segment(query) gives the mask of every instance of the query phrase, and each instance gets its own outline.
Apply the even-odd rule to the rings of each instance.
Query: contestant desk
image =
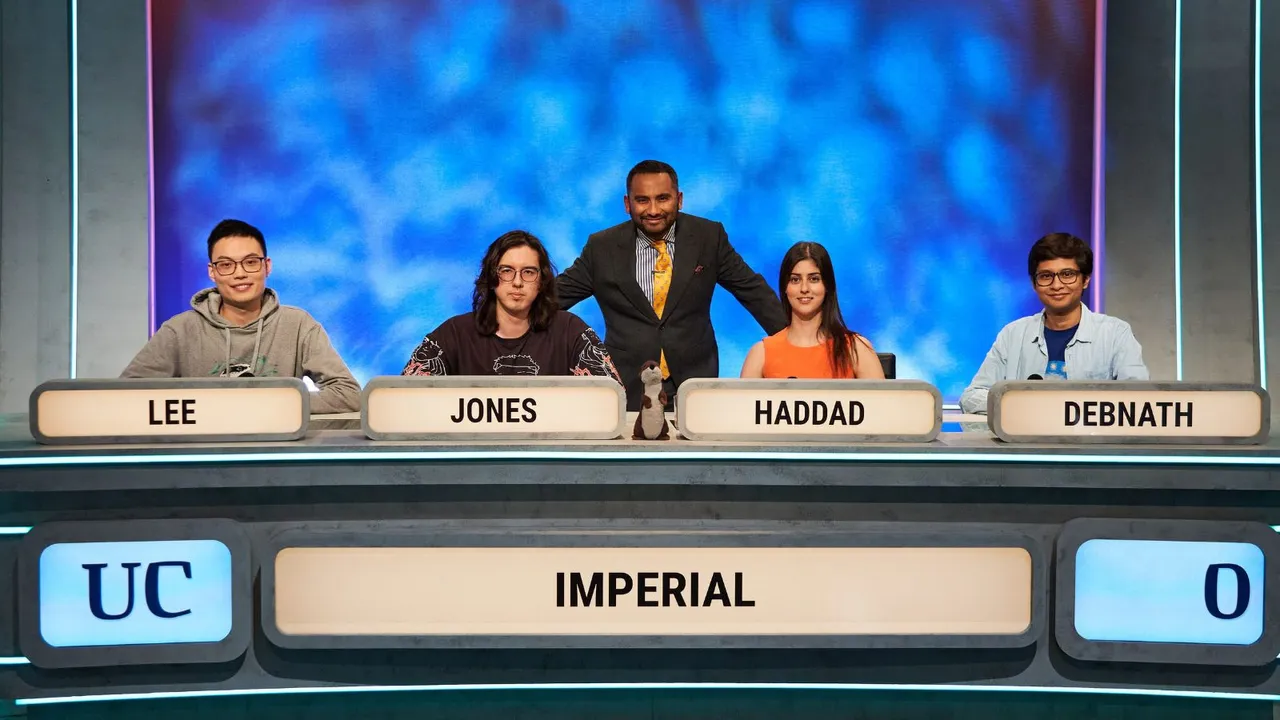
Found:
[[[40,446],[31,439],[26,416],[5,416],[0,427],[0,526],[0,572],[17,580],[16,593],[0,592],[0,656],[19,658],[18,569],[23,527],[100,520],[125,529],[147,519],[194,527],[213,519],[228,520],[245,539],[253,592],[243,653],[213,662],[52,669],[12,660],[0,667],[0,696],[35,700],[138,693],[379,686],[682,683],[709,684],[817,684],[827,687],[929,686],[1194,691],[1280,697],[1276,663],[1238,666],[1203,655],[1179,659],[1071,657],[1055,636],[1054,549],[1068,522],[1079,519],[1214,521],[1215,527],[1280,523],[1280,442],[1251,446],[1062,445],[1006,444],[984,431],[943,433],[931,443],[859,444],[664,441],[422,442],[369,441],[353,418],[313,418],[305,438],[294,442],[176,445]],[[467,546],[562,544],[600,547],[603,536],[650,548],[841,544],[840,538],[894,537],[910,545],[982,545],[984,537],[1017,536],[1032,556],[1032,619],[1019,643],[956,639],[930,647],[883,637],[855,642],[673,640],[598,636],[575,642],[416,641],[412,638],[370,643],[282,642],[263,627],[262,586],[278,579],[263,566],[284,538],[300,534],[327,537],[329,545],[376,535],[386,544]]]

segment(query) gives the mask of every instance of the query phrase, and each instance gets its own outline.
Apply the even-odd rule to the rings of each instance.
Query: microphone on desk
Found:
[[[1043,376],[1039,374],[1032,374],[1028,376],[1027,380],[1044,380]]]

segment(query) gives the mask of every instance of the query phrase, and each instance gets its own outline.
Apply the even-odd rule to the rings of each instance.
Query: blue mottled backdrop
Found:
[[[207,285],[205,235],[223,217],[239,217],[263,228],[274,265],[272,283],[286,303],[305,307],[323,323],[359,380],[398,372],[420,337],[449,316],[469,309],[469,292],[483,249],[500,233],[519,226],[544,238],[558,267],[567,267],[590,232],[626,220],[622,201],[626,171],[641,158],[665,159],[678,169],[687,212],[721,220],[745,259],[774,285],[782,253],[795,240],[818,240],[833,250],[845,318],[883,351],[898,353],[899,376],[932,380],[949,400],[959,396],[1002,324],[1037,307],[1024,267],[1027,248],[1043,232],[1061,230],[1090,237],[1095,0],[227,0],[165,0],[152,3],[156,324],[186,308],[190,294]],[[734,376],[762,330],[722,289],[713,304],[723,375]],[[593,326],[604,326],[590,301],[574,309]]]

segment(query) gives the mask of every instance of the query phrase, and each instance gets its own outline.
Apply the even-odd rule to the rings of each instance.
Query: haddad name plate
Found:
[[[41,384],[30,396],[30,429],[35,440],[47,444],[79,444],[161,442],[272,441],[300,439],[305,435],[310,414],[309,395],[302,381],[295,378],[182,378],[168,379],[56,380]]]
[[[1036,442],[1237,444],[1257,444],[1265,441],[1269,434],[1270,402],[1267,392],[1256,385],[1215,383],[1007,381],[996,383],[988,395],[988,420],[993,433],[1007,442]]]
[[[364,391],[362,422],[366,436],[375,440],[458,439],[471,440],[504,439],[615,439],[623,434],[626,406],[623,387],[612,379],[601,377],[446,376],[438,377],[381,377],[371,380]]]
[[[853,380],[695,379],[681,384],[677,399],[678,425],[682,435],[691,440],[758,441],[782,440],[837,441],[931,442],[941,430],[942,396],[934,386],[916,380]]]

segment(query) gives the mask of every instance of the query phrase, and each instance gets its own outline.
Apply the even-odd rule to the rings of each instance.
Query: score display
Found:
[[[1084,542],[1077,550],[1074,627],[1081,637],[1089,641],[1203,643],[1250,645],[1263,635],[1264,554],[1258,547],[1248,543],[1141,540],[1095,539]]]
[[[47,669],[190,664],[231,662],[245,653],[252,637],[252,585],[250,541],[237,522],[221,519],[52,522],[37,526],[23,538],[18,554],[16,591],[19,647],[34,666]]]
[[[1079,660],[1184,663],[1223,665],[1266,665],[1277,656],[1276,589],[1267,584],[1268,553],[1276,563],[1277,536],[1267,526],[1250,523],[1168,521],[1075,520],[1065,525],[1057,544],[1056,636],[1065,653]]]
[[[1264,667],[1280,655],[1280,581],[1268,577],[1280,563],[1280,535],[1261,523],[1223,521],[1083,519],[1028,530],[1002,525],[905,523],[889,531],[880,525],[798,526],[784,534],[745,527],[731,538],[696,532],[601,532],[607,528],[583,527],[550,535],[536,528],[498,533],[421,521],[404,524],[338,523],[320,532],[306,523],[275,523],[256,542],[233,520],[196,519],[42,523],[22,538],[17,572],[18,642],[37,668],[228,662],[243,653],[259,627],[276,646],[299,651],[351,648],[504,647],[518,648],[663,647],[910,648],[1014,648],[1051,641],[1044,625],[1052,606],[1053,637],[1066,656],[1081,662]],[[255,613],[250,557],[261,558],[260,613]]]

